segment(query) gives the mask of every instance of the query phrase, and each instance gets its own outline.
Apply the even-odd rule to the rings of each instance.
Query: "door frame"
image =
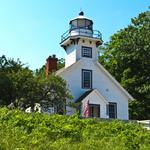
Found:
[[[90,107],[94,106],[99,108],[97,109],[99,110],[98,113],[98,118],[100,118],[101,114],[100,110],[101,111],[100,105],[101,106],[100,104],[89,104],[89,115],[90,117],[94,117],[95,116],[91,116],[90,112],[91,114],[90,109]]]

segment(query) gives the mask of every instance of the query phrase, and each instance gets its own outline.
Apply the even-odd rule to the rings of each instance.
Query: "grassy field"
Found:
[[[29,114],[22,112],[18,110],[9,110],[6,108],[0,108],[0,150],[61,150],[139,150],[137,149],[144,150],[150,150],[150,132],[135,124],[131,123],[127,123],[119,121],[103,121],[95,119],[81,119],[76,115],[70,117],[66,116],[54,115],[49,116],[49,115],[35,113]]]

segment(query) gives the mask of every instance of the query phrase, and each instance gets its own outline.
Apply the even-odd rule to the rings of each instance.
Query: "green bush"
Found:
[[[68,117],[69,116],[53,115],[50,116],[45,114],[32,113],[30,114],[22,112],[18,110],[9,110],[6,108],[0,108],[0,150],[31,150],[29,149],[38,150],[77,150],[75,149],[83,150],[88,150],[86,149],[95,150],[136,150],[140,149],[142,150],[146,150],[150,149],[150,132],[144,129],[140,126],[132,123],[127,123],[119,121],[104,121],[97,119],[81,119],[76,115]]]

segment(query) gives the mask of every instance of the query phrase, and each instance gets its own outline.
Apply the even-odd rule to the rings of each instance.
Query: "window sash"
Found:
[[[85,57],[92,58],[92,49],[93,48],[89,47],[82,46],[82,57]]]
[[[88,88],[86,89],[91,88],[92,88],[92,70],[86,70],[82,69],[82,88]]]
[[[117,103],[114,103],[110,102],[108,108],[109,118],[117,118]]]
[[[100,105],[96,104],[89,104],[89,116],[92,117],[100,117]]]

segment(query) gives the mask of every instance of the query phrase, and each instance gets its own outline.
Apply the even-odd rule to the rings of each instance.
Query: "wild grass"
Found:
[[[120,121],[114,120],[116,121],[101,121],[97,119],[81,119],[76,115],[69,117],[70,116],[52,115],[51,116],[44,114],[32,113],[30,114],[22,112],[18,110],[10,110],[6,108],[0,108],[0,150],[52,150],[111,150],[150,150],[150,132],[144,129],[140,126],[136,124],[131,123],[127,123]]]

